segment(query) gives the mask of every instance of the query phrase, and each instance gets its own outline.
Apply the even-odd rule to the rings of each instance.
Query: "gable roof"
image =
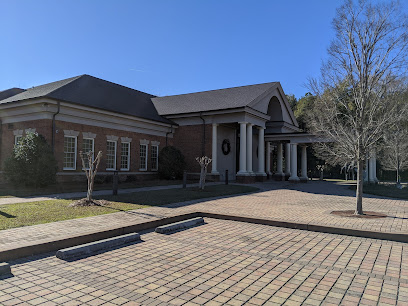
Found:
[[[18,94],[25,91],[24,89],[18,88],[11,88],[6,90],[0,91],[0,101],[2,100]]]
[[[200,112],[213,110],[237,108],[248,106],[257,98],[271,88],[277,86],[278,82],[267,83],[229,88],[186,94],[170,96],[158,97],[152,98],[153,103],[160,115],[165,115]]]
[[[81,105],[115,112],[147,119],[172,124],[171,121],[160,116],[154,106],[151,100],[155,96],[85,74],[78,76],[30,88],[25,91],[2,100],[0,100],[0,104],[15,102],[35,98],[45,97]]]

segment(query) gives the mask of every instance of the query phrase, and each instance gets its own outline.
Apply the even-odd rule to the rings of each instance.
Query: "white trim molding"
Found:
[[[149,145],[150,141],[145,139],[140,139],[140,144],[143,145]]]
[[[126,137],[121,137],[121,142],[131,143],[132,142],[132,138]]]
[[[73,136],[77,137],[79,135],[79,131],[69,130],[64,130],[64,136]]]
[[[119,137],[118,136],[110,135],[105,136],[107,137],[107,140],[112,141],[118,141]]]
[[[78,141],[77,139],[77,135],[64,135],[64,149],[63,164],[65,159],[65,155],[66,153],[70,153],[73,154],[70,152],[65,152],[65,138],[72,138],[75,140],[74,143],[74,159],[73,163],[74,167],[64,167],[63,165],[63,170],[76,170],[77,164],[77,145]]]
[[[160,144],[160,142],[156,141],[151,141],[151,145],[154,146],[159,146]]]
[[[83,132],[82,135],[83,133],[83,138],[86,139],[94,139],[96,138],[96,134],[89,132]]]
[[[13,132],[14,136],[22,136],[23,134],[23,130],[22,129],[20,130],[14,130]]]
[[[29,129],[25,129],[25,133],[27,134],[28,133],[35,133],[36,131],[36,129],[34,128],[27,128]]]

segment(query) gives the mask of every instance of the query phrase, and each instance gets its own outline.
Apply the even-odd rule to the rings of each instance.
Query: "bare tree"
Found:
[[[86,201],[89,204],[93,203],[92,196],[94,185],[94,181],[99,165],[102,155],[102,151],[99,151],[95,159],[93,159],[93,152],[91,151],[84,153],[80,150],[81,161],[82,159],[82,165],[87,177],[88,185]]]
[[[206,177],[207,172],[207,168],[210,163],[213,160],[206,156],[202,156],[204,157],[196,157],[197,162],[200,164],[201,170],[200,175],[199,188],[203,190],[204,190]]]
[[[384,137],[384,144],[382,149],[380,153],[380,162],[384,169],[387,170],[396,171],[396,179],[397,185],[400,184],[400,172],[404,170],[408,169],[408,126],[401,124],[396,124],[393,128],[388,131]]]
[[[369,1],[361,0],[356,3],[351,0],[346,0],[344,4],[338,8],[333,23],[335,34],[335,38],[328,49],[328,60],[322,64],[320,79],[310,80],[309,85],[317,97],[314,110],[309,118],[311,131],[323,137],[328,142],[319,144],[321,151],[325,151],[326,155],[344,162],[354,161],[357,166],[356,214],[363,214],[362,202],[363,188],[363,166],[370,147],[374,146],[394,119],[393,102],[389,95],[393,82],[406,73],[407,63],[408,27],[406,15],[403,15],[399,2],[391,1],[384,3],[371,4]]]

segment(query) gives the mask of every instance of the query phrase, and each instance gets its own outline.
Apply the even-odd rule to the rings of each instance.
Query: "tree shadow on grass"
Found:
[[[16,216],[8,214],[8,213],[1,211],[0,212],[0,216],[3,216],[7,218],[16,218]]]

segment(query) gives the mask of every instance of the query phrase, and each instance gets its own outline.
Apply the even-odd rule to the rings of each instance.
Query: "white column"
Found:
[[[271,144],[270,142],[266,142],[266,173],[270,175],[272,174],[271,171]]]
[[[258,175],[266,176],[265,169],[265,149],[264,132],[265,128],[263,127],[258,127],[259,132],[258,137]]]
[[[302,146],[301,157],[301,175],[300,180],[308,182],[307,171],[307,146],[305,145]]]
[[[374,183],[373,162],[373,158],[370,156],[368,163],[369,171],[368,170],[369,176],[369,183]]]
[[[377,173],[376,168],[376,152],[374,152],[373,155],[373,178],[375,183],[378,183],[379,182],[377,177],[376,174]]]
[[[277,170],[276,175],[278,176],[282,176],[283,174],[283,145],[282,143],[278,143],[277,148]]]
[[[285,152],[285,174],[286,176],[290,176],[291,174],[291,160],[290,162],[291,156],[291,145],[290,143],[286,143]]]
[[[368,178],[369,172],[369,163],[368,154],[366,157],[365,163],[364,178],[364,182],[368,182],[369,180],[369,176]]]
[[[214,123],[212,125],[212,169],[211,173],[214,174],[219,174],[217,170],[217,128],[218,124]]]
[[[246,167],[246,132],[247,134],[246,127],[247,123],[245,122],[240,122],[240,153],[239,166],[239,170],[237,174],[241,174],[242,175],[247,174]]]
[[[295,182],[299,181],[299,177],[297,175],[297,144],[291,144],[291,162],[290,160],[291,168],[291,176],[289,177],[289,181]]]
[[[253,124],[249,123],[248,123],[246,127],[246,134],[247,132],[246,139],[247,143],[246,144],[246,152],[247,150],[246,157],[247,161],[246,165],[246,169],[249,174],[252,174],[253,172],[252,166],[253,162],[252,159],[253,143],[252,139],[253,135]]]

